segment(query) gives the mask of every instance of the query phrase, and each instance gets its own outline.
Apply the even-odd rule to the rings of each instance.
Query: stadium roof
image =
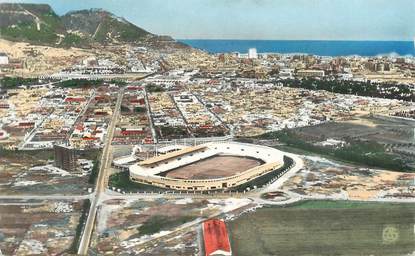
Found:
[[[163,155],[161,155],[139,162],[139,165],[148,165],[163,161],[169,159],[177,157],[188,153],[193,152],[207,148],[206,147],[206,145],[198,145],[200,146],[189,147],[176,151],[171,152]]]

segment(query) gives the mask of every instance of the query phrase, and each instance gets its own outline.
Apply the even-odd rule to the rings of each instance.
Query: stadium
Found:
[[[181,147],[176,150],[169,150],[165,153],[145,160],[137,163],[129,167],[130,179],[135,182],[167,189],[186,191],[209,191],[222,190],[220,191],[232,190],[249,186],[262,185],[276,176],[280,175],[289,169],[293,163],[292,159],[287,156],[283,152],[273,148],[251,144],[232,142],[211,142],[205,144],[189,147]]]

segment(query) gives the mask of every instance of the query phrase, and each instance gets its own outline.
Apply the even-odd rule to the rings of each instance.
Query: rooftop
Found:
[[[203,222],[203,230],[205,250],[205,256],[218,255],[231,255],[231,249],[227,229],[224,221],[217,219],[213,219]]]
[[[204,149],[205,147],[206,149],[206,145],[198,145],[200,146],[190,147],[189,147],[176,151],[162,155],[157,156],[140,162],[139,164],[142,165],[148,165],[163,161],[164,160],[170,159],[179,156],[192,152]]]

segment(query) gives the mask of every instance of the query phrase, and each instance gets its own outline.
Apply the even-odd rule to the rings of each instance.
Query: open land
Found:
[[[203,199],[181,198],[173,199],[160,198],[156,199],[126,200],[110,200],[103,203],[98,213],[98,220],[96,226],[96,230],[92,242],[93,251],[99,254],[109,253],[114,254],[124,253],[148,255],[194,255],[199,253],[198,230],[200,223],[205,219],[227,213],[231,213],[237,209],[243,207],[252,207],[250,200],[244,199]]]
[[[231,243],[233,251],[236,255],[285,255],[289,256],[300,255],[373,255],[377,256],[410,255],[415,250],[413,229],[415,213],[415,208],[409,204],[404,205],[394,204],[377,204],[357,203],[351,204],[339,202],[320,202],[316,208],[306,202],[303,207],[301,203],[297,206],[281,208],[277,207],[267,207],[259,209],[255,212],[246,214],[228,223],[231,235]]]
[[[379,200],[391,198],[414,198],[414,185],[415,173],[402,173],[380,170],[352,166],[334,162],[323,158],[310,156],[305,158],[305,168],[300,171],[286,182],[281,188],[301,195],[318,198],[337,199],[368,200]]]
[[[37,254],[48,255],[69,254],[73,253],[73,246],[77,228],[80,218],[83,201],[62,201],[26,200],[14,200],[12,201],[0,200],[0,250],[5,255],[32,255]]]
[[[0,159],[0,195],[30,195],[71,194],[78,195],[86,193],[92,186],[88,181],[89,172],[82,172],[81,170],[77,172],[70,172],[57,168],[53,167],[53,151],[44,150],[35,152],[31,151],[24,153],[20,152],[18,155],[12,151],[2,152],[3,154]]]

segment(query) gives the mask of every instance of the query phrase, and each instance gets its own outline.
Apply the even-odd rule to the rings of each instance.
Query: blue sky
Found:
[[[157,34],[170,35],[177,39],[286,39],[361,40],[413,40],[415,33],[415,0],[42,0],[8,1],[0,0],[0,2],[19,2],[46,3],[51,5],[57,13],[61,15],[71,10],[95,8],[102,8],[114,13],[149,31]]]

